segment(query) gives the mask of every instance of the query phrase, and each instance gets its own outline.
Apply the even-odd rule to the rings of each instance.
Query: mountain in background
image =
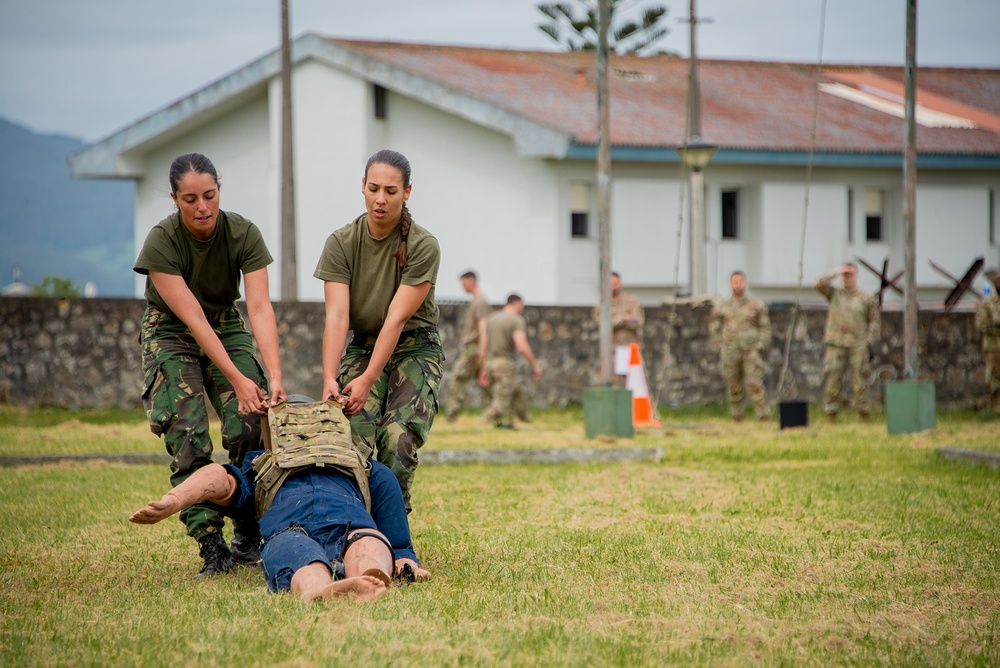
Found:
[[[0,117],[0,287],[13,282],[15,268],[21,268],[21,282],[33,287],[46,276],[69,278],[82,291],[87,282],[95,284],[98,296],[134,296],[133,262],[134,258],[134,187],[132,181],[86,180],[72,178],[66,156],[85,145],[80,139],[57,135],[40,135]]]

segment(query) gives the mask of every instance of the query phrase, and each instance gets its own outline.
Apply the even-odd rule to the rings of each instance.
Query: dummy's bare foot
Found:
[[[305,602],[347,597],[360,602],[375,600],[385,594],[388,590],[386,584],[376,577],[364,575],[337,581],[314,589],[301,591],[300,596]]]
[[[338,581],[334,581],[328,568],[320,562],[314,562],[298,570],[293,576],[291,583],[291,591],[305,601],[323,600],[341,597],[350,597],[358,601],[367,601],[377,599],[387,591],[386,584],[379,579],[371,576],[364,575],[348,578]]]
[[[374,600],[385,594],[388,590],[386,583],[376,577],[368,575],[362,575],[337,581],[332,584],[332,597],[348,596],[361,602]]]

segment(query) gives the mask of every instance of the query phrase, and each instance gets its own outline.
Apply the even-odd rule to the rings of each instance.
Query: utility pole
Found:
[[[291,68],[289,26],[289,0],[281,0],[281,22],[282,30],[281,53],[282,112],[281,125],[281,300],[293,301],[297,300],[297,276],[295,208],[294,162],[292,115]]]
[[[905,83],[905,142],[903,171],[904,191],[904,206],[903,215],[905,232],[904,237],[904,376],[906,380],[916,380],[918,369],[917,331],[918,325],[918,305],[916,293],[915,271],[916,161],[917,157],[915,113],[916,69],[916,0],[907,0],[906,17],[906,50],[904,75]]]
[[[696,42],[698,17],[696,13],[695,0],[689,0],[689,15],[688,19],[690,47],[689,62],[688,85],[689,123],[686,139],[689,140],[701,137],[700,99],[700,91],[697,70],[697,55]]]
[[[697,18],[695,0],[689,0],[690,16],[686,19],[689,24],[690,45],[687,99],[688,105],[688,118],[684,149],[680,151],[682,159],[689,168],[689,205],[690,255],[689,259],[690,271],[689,288],[692,298],[703,294],[707,291],[706,248],[707,228],[704,195],[704,170],[715,151],[715,145],[701,140],[700,89],[698,74],[696,39],[697,24],[707,20]]]
[[[598,138],[597,161],[600,297],[599,308],[600,372],[602,383],[609,385],[613,382],[613,349],[612,344],[610,266],[610,177],[611,162],[610,151],[610,113],[608,75],[608,31],[611,12],[608,0],[599,0],[598,37],[596,60],[596,70],[598,114]]]

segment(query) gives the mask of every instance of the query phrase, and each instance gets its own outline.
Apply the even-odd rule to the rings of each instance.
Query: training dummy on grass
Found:
[[[359,457],[351,442],[349,422],[336,402],[283,403],[269,411],[271,450],[248,454],[243,466],[212,464],[200,469],[157,501],[153,501],[130,516],[132,523],[154,524],[197,502],[215,503],[226,515],[258,517],[263,542],[261,565],[271,591],[290,590],[306,601],[344,596],[370,601],[383,595],[394,578],[425,581],[430,574],[419,566],[413,547],[400,487],[393,473],[385,465]]]

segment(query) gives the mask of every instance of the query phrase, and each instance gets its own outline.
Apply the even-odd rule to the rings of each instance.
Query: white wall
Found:
[[[368,127],[375,122],[371,115],[370,85],[352,76],[313,61],[306,61],[296,66],[293,84],[293,103],[295,146],[296,209],[296,253],[299,299],[303,301],[323,301],[323,282],[312,277],[327,237],[365,211],[361,182],[366,161],[374,150],[368,144]],[[280,103],[274,112],[275,125],[280,137]],[[280,94],[280,85],[273,88],[276,96]],[[276,151],[280,151],[280,141],[275,141]]]
[[[952,289],[953,283],[932,268],[928,260],[933,261],[957,278],[961,278],[977,256],[986,256],[988,266],[990,257],[988,221],[989,190],[984,187],[918,186],[916,201],[916,279],[919,286],[937,286]],[[902,249],[902,239],[899,244]]]
[[[647,168],[648,178],[633,176],[622,166],[613,180],[611,201],[612,267],[620,272],[624,283],[632,289],[643,286],[665,287],[675,285],[675,280],[685,286],[689,281],[689,264],[688,259],[689,233],[685,216],[680,226],[678,220],[681,192],[681,184]],[[677,260],[678,244],[681,249],[679,271]],[[678,230],[682,235],[678,241]]]
[[[811,288],[817,278],[850,258],[850,249],[847,242],[847,200],[846,189],[843,185],[829,184],[811,184],[809,191],[808,213],[805,208],[805,185],[795,183],[766,183],[760,187],[762,216],[759,255],[761,260],[758,268],[759,276],[754,283],[760,286],[797,286],[799,281],[799,267],[804,215],[808,216],[805,223],[805,244],[802,259],[802,285]]]
[[[493,304],[501,303],[509,292],[520,292],[528,303],[557,303],[559,299],[556,270],[557,236],[553,223],[558,197],[555,171],[543,161],[516,157],[512,139],[401,96],[390,94],[387,101],[388,114],[385,131],[385,146],[403,152],[410,161],[413,172],[413,190],[409,205],[415,221],[430,230],[440,242],[442,257],[436,293],[439,300],[466,299],[457,276],[469,267],[479,272],[481,289]]]

